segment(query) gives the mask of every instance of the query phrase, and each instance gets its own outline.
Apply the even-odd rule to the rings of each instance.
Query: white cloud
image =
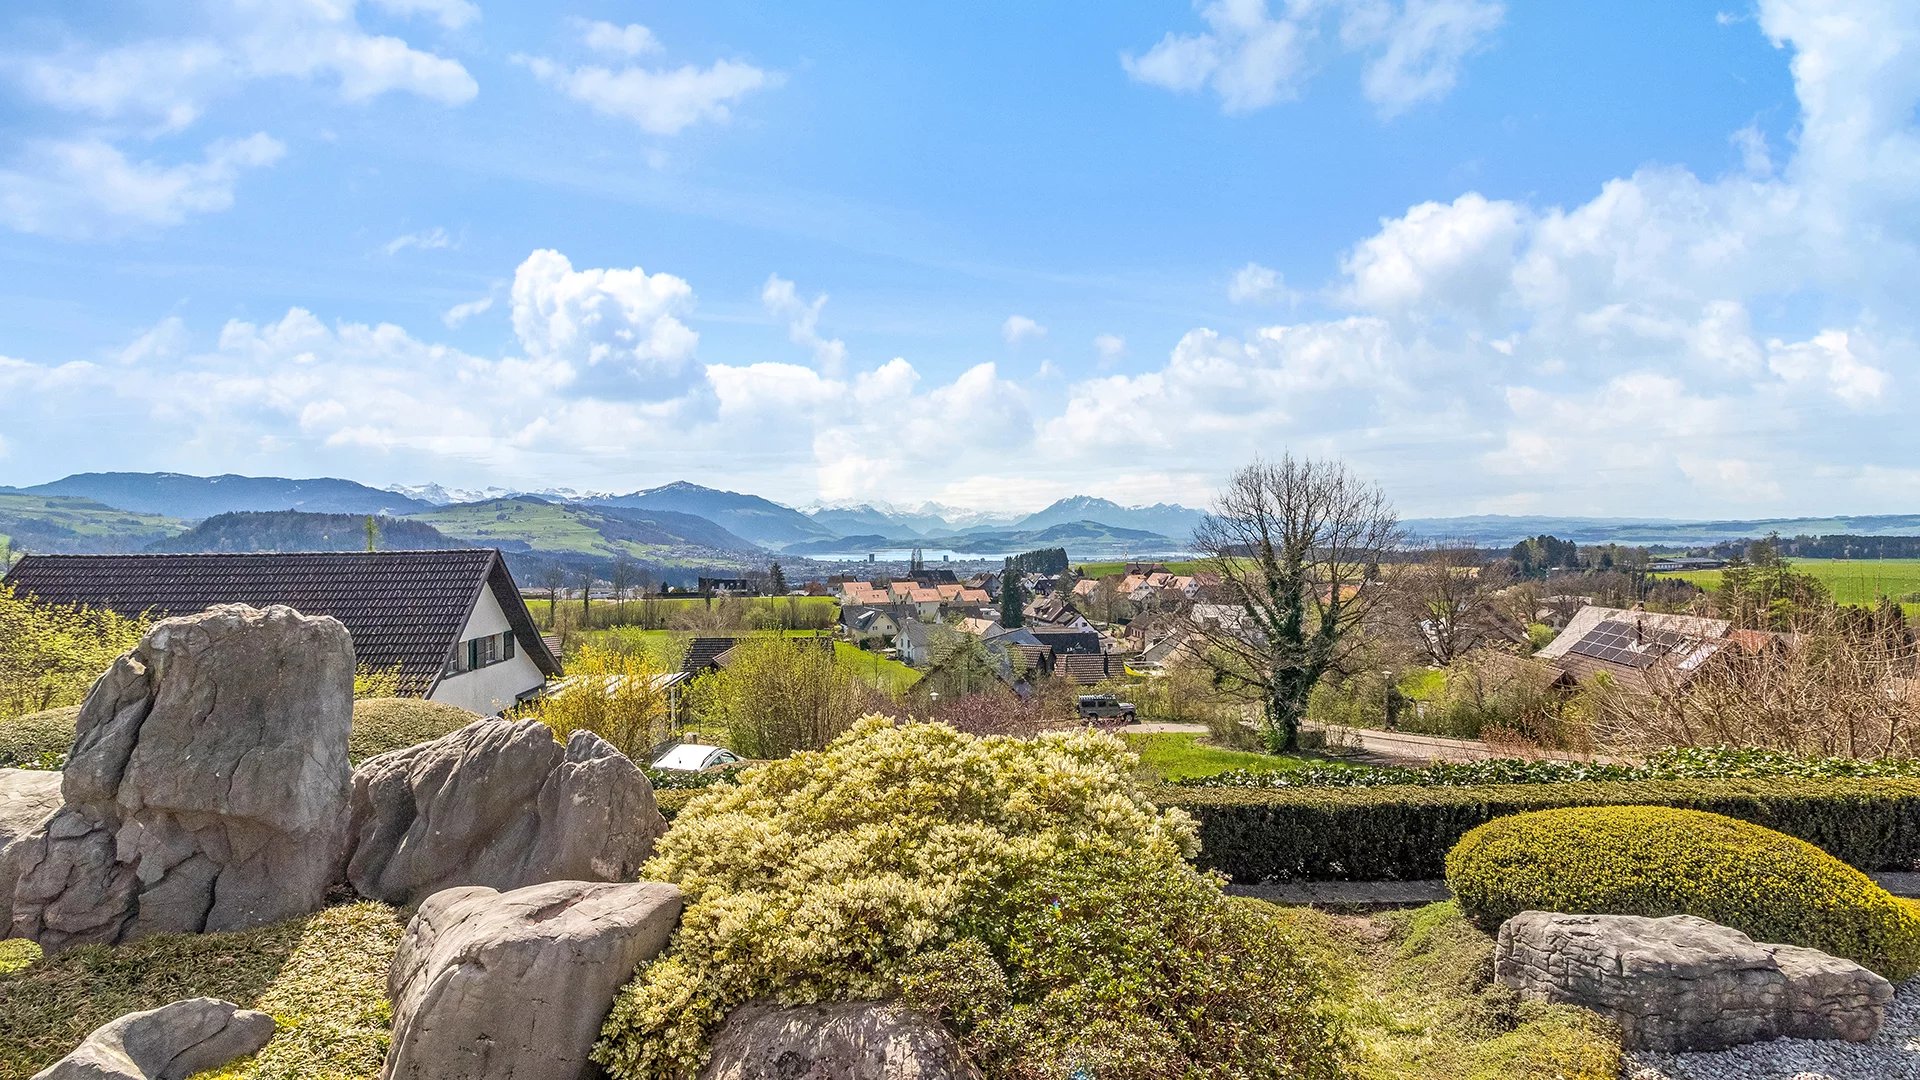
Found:
[[[1855,356],[1856,340],[1845,331],[1828,329],[1807,341],[1791,343],[1771,339],[1767,344],[1769,370],[1790,383],[1822,382],[1834,396],[1851,407],[1862,408],[1878,401],[1886,390],[1889,377],[1885,371]]]
[[[457,243],[445,228],[437,226],[430,229],[401,235],[389,241],[384,247],[385,253],[391,256],[408,249],[429,250],[440,250],[458,247]]]
[[[1488,310],[1504,296],[1513,270],[1513,253],[1523,234],[1524,211],[1514,203],[1487,199],[1477,193],[1464,194],[1449,205],[1430,202],[1413,207],[1403,217],[1383,222],[1381,231],[1358,245],[1341,263],[1349,280],[1343,296],[1355,306],[1377,311]]]
[[[1092,341],[1102,367],[1111,366],[1126,354],[1127,344],[1124,337],[1116,334],[1106,333],[1096,336]]]
[[[224,210],[232,206],[236,184],[243,172],[271,165],[284,155],[284,145],[261,132],[243,139],[215,141],[207,146],[201,161],[175,164],[130,160],[122,151],[99,138],[31,144],[23,157],[0,172],[0,224],[24,232],[84,238],[116,234],[138,229],[175,225],[191,216]]]
[[[1254,262],[1250,262],[1235,272],[1228,286],[1227,295],[1232,302],[1242,304],[1262,304],[1287,303],[1294,299],[1295,293],[1287,287],[1281,274],[1277,271]]]
[[[494,297],[490,295],[476,299],[456,304],[443,313],[442,322],[450,328],[456,328],[473,318],[490,310],[494,303]]]
[[[640,24],[620,25],[605,21],[592,21],[582,23],[582,41],[592,50],[619,56],[632,57],[661,51],[662,46],[650,29]]]
[[[782,76],[741,61],[721,59],[705,67],[689,64],[671,68],[627,64],[618,68],[592,64],[569,65],[543,56],[515,56],[537,79],[601,114],[632,122],[649,134],[671,136],[699,123],[723,123],[730,119],[732,106],[751,92],[778,85]],[[660,43],[645,26],[598,22],[585,24],[582,38],[592,50],[628,58],[660,51]]]
[[[1016,345],[1042,337],[1047,333],[1046,328],[1030,317],[1016,314],[1008,317],[1003,324],[1001,330],[1003,339],[1010,345]]]
[[[372,0],[373,5],[390,13],[402,16],[424,15],[434,17],[445,29],[456,30],[479,19],[481,14],[477,5],[467,0]]]
[[[1504,19],[1504,6],[1491,0],[1333,0],[1329,2],[1285,2],[1276,16],[1266,0],[1197,0],[1196,7],[1206,30],[1192,34],[1169,33],[1143,55],[1122,54],[1122,66],[1135,81],[1182,93],[1211,89],[1229,114],[1250,112],[1297,97],[1318,66],[1336,50],[1366,55],[1361,91],[1383,116],[1391,117],[1416,104],[1440,98],[1454,87],[1465,59],[1485,45]],[[1337,34],[1328,34],[1329,23],[1338,21]]]
[[[343,99],[359,103],[389,92],[405,92],[454,106],[473,99],[478,86],[460,62],[415,48],[399,38],[368,33],[358,25],[353,0],[285,4],[260,0],[224,0],[212,4],[209,19],[193,33],[102,48],[77,46],[54,56],[30,57],[15,66],[14,77],[32,96],[48,104],[110,120],[137,119],[155,122],[164,130],[180,130],[196,120],[214,98],[233,94],[250,81],[277,77],[332,80]],[[384,0],[380,6],[403,13],[435,13],[445,25],[457,25],[478,12],[469,4],[439,0]]]
[[[694,353],[699,336],[680,319],[692,306],[693,290],[685,280],[667,273],[648,274],[641,268],[575,270],[565,256],[554,250],[534,251],[517,269],[511,289],[511,314],[516,334],[531,358],[553,364],[553,377],[564,384],[578,381],[587,392],[660,398],[662,391],[680,387],[677,379]]]
[[[819,370],[828,375],[839,375],[845,367],[847,350],[843,340],[823,338],[818,332],[818,320],[828,296],[821,293],[810,301],[801,301],[794,282],[771,274],[761,292],[762,304],[769,314],[787,320],[790,340],[811,350]]]

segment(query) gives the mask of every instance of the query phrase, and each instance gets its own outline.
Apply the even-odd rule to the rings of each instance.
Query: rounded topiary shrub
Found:
[[[80,706],[68,706],[0,720],[0,767],[59,769],[71,749],[76,733],[76,722]]]
[[[678,884],[686,902],[681,924],[669,948],[620,993],[594,1056],[617,1080],[653,1080],[698,1075],[715,1026],[733,1008],[755,998],[790,1002],[898,998],[943,1020],[987,1076],[1009,1080],[1297,1077],[1306,1080],[1341,1076],[1344,1053],[1340,1030],[1324,1006],[1323,974],[1290,923],[1249,902],[1232,900],[1186,861],[1196,842],[1188,817],[1154,807],[1128,779],[1137,760],[1112,736],[1082,731],[1030,739],[967,736],[947,726],[867,717],[826,748],[740,770],[734,782],[700,792],[680,812],[641,876]]]
[[[1920,917],[1860,871],[1797,838],[1718,814],[1651,806],[1558,808],[1497,818],[1466,833],[1446,858],[1446,880],[1466,914],[1489,933],[1521,910],[1659,916],[1690,914],[1738,929],[1757,941],[1800,945],[1847,957],[1895,981],[1920,971]]]
[[[475,714],[454,706],[422,699],[392,697],[355,700],[348,746],[349,760],[356,765],[374,756],[432,740],[454,731],[480,718]]]

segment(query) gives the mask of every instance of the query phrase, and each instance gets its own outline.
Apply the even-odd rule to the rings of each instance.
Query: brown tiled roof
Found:
[[[1080,685],[1093,685],[1113,677],[1119,677],[1125,674],[1124,659],[1118,655],[1101,653],[1056,653],[1054,671],[1056,675],[1067,678]]]
[[[399,669],[402,694],[425,696],[434,688],[483,589],[491,582],[522,649],[546,675],[559,674],[560,666],[542,639],[499,553],[492,548],[430,551],[88,555],[27,555],[5,576],[5,583],[44,602],[109,608],[124,614],[187,615],[221,604],[288,605],[308,615],[330,615],[344,624],[352,637],[358,662],[378,670]]]

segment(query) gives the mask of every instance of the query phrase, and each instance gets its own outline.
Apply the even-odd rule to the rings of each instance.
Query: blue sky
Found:
[[[104,468],[347,476],[367,482],[627,490],[684,478],[803,504],[818,498],[1028,508],[1070,493],[1201,505],[1235,464],[1285,450],[1345,457],[1411,513],[1545,512],[1707,516],[1912,510],[1920,495],[1911,413],[1920,235],[1920,10],[1898,1],[1504,6],[1494,0],[1352,0],[1104,5],[505,4],[478,0],[222,0],[161,6],[24,2],[0,18],[0,484]]]

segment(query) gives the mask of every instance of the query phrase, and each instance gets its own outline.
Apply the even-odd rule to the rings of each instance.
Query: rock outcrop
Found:
[[[381,1073],[383,1080],[567,1080],[598,1075],[587,1059],[617,992],[640,964],[661,952],[678,921],[683,901],[674,885],[561,881],[501,893],[485,887],[455,888],[430,896],[410,922],[392,964],[388,991],[393,1004],[393,1038]]]
[[[655,806],[652,788],[641,770],[596,734],[576,731],[563,747],[544,724],[531,720],[480,719],[434,741],[384,754],[364,762],[353,776],[349,884],[364,896],[404,906],[444,889],[474,885],[507,891],[545,881],[632,881],[667,825]]]
[[[712,1052],[700,1080],[760,1080],[775,1077],[803,1080],[978,1080],[979,1072],[966,1061],[953,1035],[940,1023],[922,1013],[883,1002],[844,1002],[789,1006],[751,1004],[732,1011],[716,1032]]]
[[[260,925],[317,910],[340,869],[351,775],[347,752],[355,655],[348,632],[335,618],[309,618],[290,608],[230,605],[158,622],[96,682],[78,716],[76,741],[62,777],[63,807],[16,846],[12,930],[52,951],[79,943],[112,942],[153,933],[223,931]]]
[[[241,1009],[232,1003],[205,997],[180,1001],[152,1010],[127,1014],[95,1030],[72,1053],[34,1076],[33,1080],[184,1080],[196,1073],[215,1068],[259,1051],[274,1036],[274,1020],[267,1013]]]
[[[12,921],[12,896],[19,872],[16,846],[48,821],[61,805],[61,773],[41,770],[0,769],[0,936],[5,936]]]
[[[1500,927],[1495,956],[1495,980],[1529,998],[1584,1006],[1608,1017],[1620,1025],[1627,1048],[1671,1052],[1711,1050],[1782,1037],[1863,1041],[1877,1033],[1894,991],[1885,979],[1852,962],[1806,948],[1756,943],[1739,931],[1691,915],[1656,918],[1523,912]]]

